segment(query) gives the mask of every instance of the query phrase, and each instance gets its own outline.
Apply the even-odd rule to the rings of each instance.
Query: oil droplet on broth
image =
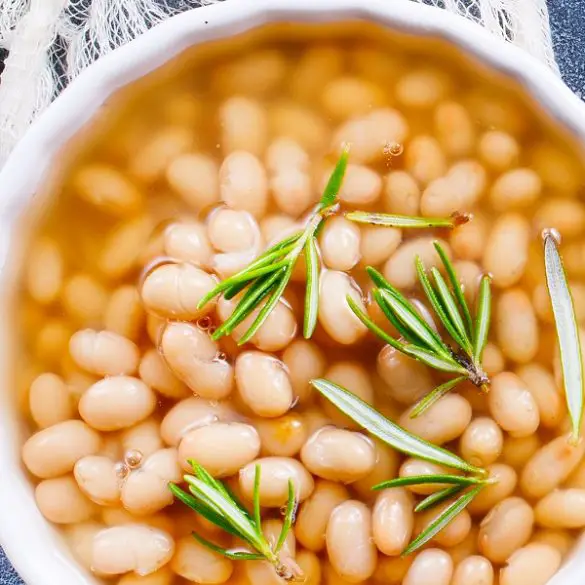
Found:
[[[127,465],[129,469],[134,469],[140,466],[142,462],[143,458],[143,454],[140,450],[132,449],[127,451],[124,455],[124,461],[126,465]]]

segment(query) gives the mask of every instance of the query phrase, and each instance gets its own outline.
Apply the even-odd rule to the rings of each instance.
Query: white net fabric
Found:
[[[0,0],[0,47],[9,51],[0,83],[0,165],[33,120],[51,101],[68,82],[93,61],[127,42],[162,20],[182,11],[222,0]],[[493,34],[522,47],[557,72],[552,47],[546,0],[414,0],[437,6],[482,24]],[[238,0],[223,0],[232,3]]]

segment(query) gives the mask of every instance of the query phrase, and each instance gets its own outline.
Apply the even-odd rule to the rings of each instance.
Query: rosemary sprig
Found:
[[[434,228],[447,228],[451,229],[470,221],[471,217],[469,214],[456,213],[452,214],[450,218],[438,218],[410,216],[363,211],[352,211],[345,214],[346,218],[357,223],[375,225],[386,227],[421,229]]]
[[[452,263],[439,243],[435,241],[434,245],[444,267],[447,281],[435,266],[428,273],[419,257],[415,261],[419,281],[432,308],[449,335],[458,347],[454,349],[423,319],[411,302],[371,266],[366,269],[375,285],[371,295],[384,314],[400,335],[401,339],[394,338],[373,322],[349,296],[347,302],[358,318],[374,333],[384,341],[399,351],[435,369],[456,375],[456,377],[437,387],[415,405],[411,413],[412,418],[419,416],[438,400],[465,379],[485,391],[490,380],[482,368],[481,359],[487,340],[491,316],[491,295],[490,276],[483,275],[479,290],[475,321],[464,296],[462,288]]]
[[[462,494],[441,512],[434,521],[413,540],[403,552],[404,555],[410,554],[428,542],[460,513],[480,492],[485,486],[494,482],[487,477],[487,471],[472,465],[453,453],[426,441],[402,428],[385,417],[350,391],[327,380],[317,379],[310,381],[312,385],[341,411],[360,425],[371,434],[404,454],[461,471],[468,475],[440,474],[391,479],[376,485],[371,489],[377,490],[392,487],[415,485],[444,485],[448,486],[422,500],[414,510],[419,511],[429,509],[459,494]]]
[[[216,480],[200,465],[193,461],[189,461],[195,474],[184,476],[184,480],[188,485],[190,494],[175,484],[169,484],[169,488],[175,497],[199,514],[229,534],[238,538],[247,543],[251,550],[243,549],[224,549],[194,532],[193,537],[206,547],[230,559],[250,561],[259,560],[269,562],[281,578],[288,581],[302,579],[302,572],[292,558],[281,556],[281,550],[294,522],[298,503],[293,482],[289,479],[288,490],[288,501],[281,531],[276,543],[273,547],[262,532],[259,492],[261,469],[257,464],[255,468],[253,507],[252,515],[223,484]]]
[[[336,201],[347,167],[349,150],[347,146],[343,151],[330,177],[319,202],[309,215],[302,230],[271,247],[245,269],[219,283],[215,288],[202,298],[198,305],[200,309],[214,298],[223,293],[226,299],[230,299],[243,290],[247,289],[230,316],[211,336],[216,340],[229,334],[264,302],[263,306],[249,328],[238,341],[238,345],[243,345],[251,339],[262,325],[281,298],[292,276],[293,270],[300,256],[304,253],[306,261],[306,291],[303,333],[305,338],[311,338],[317,323],[317,311],[319,299],[319,257],[316,240],[324,220],[338,209]]]
[[[571,293],[558,247],[560,243],[560,235],[554,230],[548,229],[543,231],[544,251],[546,282],[551,301],[559,343],[561,364],[567,405],[571,420],[572,433],[571,440],[576,443],[579,439],[584,408],[583,367],[579,331]]]

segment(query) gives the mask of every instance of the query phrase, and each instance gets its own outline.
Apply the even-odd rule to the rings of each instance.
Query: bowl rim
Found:
[[[444,10],[412,2],[393,2],[386,0],[275,0],[232,0],[202,7],[179,14],[159,24],[126,45],[105,56],[82,72],[39,117],[16,146],[0,173],[0,286],[8,286],[7,258],[14,238],[14,225],[32,201],[56,154],[94,115],[112,93],[163,65],[188,47],[241,33],[271,22],[329,22],[345,20],[363,20],[376,22],[391,29],[414,34],[439,37],[460,48],[489,67],[515,79],[544,109],[550,117],[585,143],[585,106],[551,70],[521,49],[496,38],[479,25]],[[87,585],[94,580],[74,562],[36,508],[32,487],[20,462],[17,428],[5,391],[0,393],[0,541],[10,561],[28,585]],[[566,565],[552,581],[558,585],[575,583],[571,575],[575,569]],[[0,346],[8,347],[9,340],[3,325],[0,329]],[[5,374],[8,370],[0,357],[0,370]],[[5,389],[11,383],[5,379]]]

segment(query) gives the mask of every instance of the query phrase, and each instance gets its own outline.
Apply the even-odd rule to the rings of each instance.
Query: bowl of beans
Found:
[[[0,175],[2,353],[0,405],[0,542],[28,585],[182,585],[186,584],[279,585],[297,581],[315,585],[567,585],[579,583],[585,566],[585,450],[580,340],[585,334],[585,107],[544,67],[470,23],[431,8],[415,4],[349,0],[255,0],[204,7],[173,18],[89,68],[54,103],[19,144]]]

